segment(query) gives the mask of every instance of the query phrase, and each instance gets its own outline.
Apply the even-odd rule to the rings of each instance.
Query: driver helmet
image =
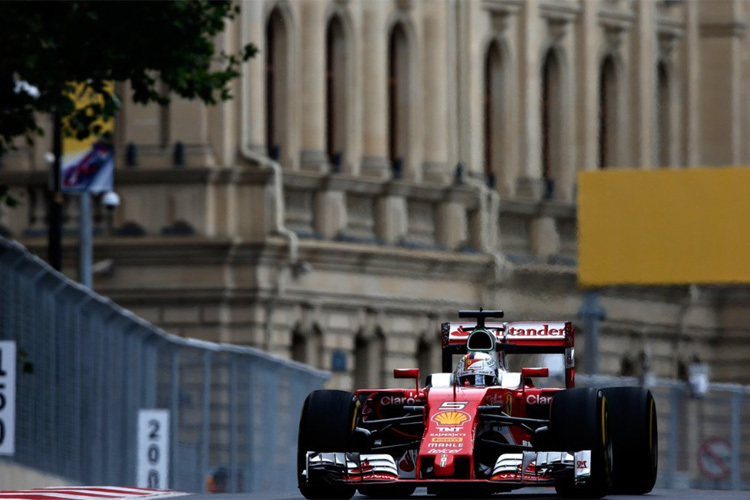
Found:
[[[494,357],[487,353],[481,352],[472,352],[463,356],[458,362],[455,375],[458,386],[488,386],[497,385],[498,375],[498,365]]]

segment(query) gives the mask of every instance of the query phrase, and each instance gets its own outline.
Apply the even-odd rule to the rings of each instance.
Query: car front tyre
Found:
[[[601,389],[607,399],[610,411],[610,432],[612,437],[614,462],[613,477],[613,493],[637,495],[649,493],[656,483],[658,464],[658,441],[657,416],[654,398],[649,390],[641,387],[617,387]]]
[[[297,464],[298,487],[303,496],[308,499],[350,499],[356,491],[355,487],[344,484],[317,483],[308,481],[303,475],[306,464],[306,455],[307,451],[326,452],[343,452],[352,451],[353,446],[352,439],[359,407],[359,403],[352,392],[334,390],[317,390],[309,394],[304,403],[301,414],[298,439]]]
[[[591,477],[582,485],[575,485],[572,477],[558,483],[555,487],[558,494],[566,498],[601,498],[609,492],[612,482],[612,446],[608,426],[608,409],[606,397],[600,390],[593,388],[576,388],[559,392],[553,398],[550,410],[550,431],[556,447],[560,450],[572,453],[579,450],[591,450]]]

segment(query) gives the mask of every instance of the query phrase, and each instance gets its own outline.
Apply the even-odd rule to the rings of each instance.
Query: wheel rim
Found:
[[[611,472],[613,469],[613,448],[611,438],[610,440],[608,430],[606,424],[608,420],[608,409],[606,405],[606,398],[602,395],[601,403],[602,407],[601,409],[602,419],[601,423],[602,435],[602,439],[605,467],[605,472],[608,483],[611,479]]]
[[[656,477],[658,462],[658,444],[657,425],[655,403],[653,397],[650,398],[649,413],[649,431],[650,449],[652,464],[652,473],[654,478]]]

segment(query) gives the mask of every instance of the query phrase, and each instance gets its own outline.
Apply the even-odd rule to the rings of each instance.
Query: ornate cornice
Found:
[[[493,30],[501,33],[505,31],[509,24],[509,18],[519,12],[522,4],[522,0],[482,0],[482,8],[490,13],[492,18]]]
[[[505,16],[515,14],[519,11],[523,2],[522,0],[482,0],[481,7],[495,15]]]
[[[635,17],[634,13],[630,11],[610,9],[601,9],[598,13],[598,18],[599,24],[607,30],[626,31],[630,29],[634,23]]]
[[[720,23],[702,23],[699,28],[700,36],[703,38],[727,38],[731,37],[740,38],[744,37],[747,30],[747,24],[743,22],[724,22]]]
[[[208,167],[188,167],[180,168],[173,167],[169,168],[119,168],[115,171],[116,185],[125,185],[202,184],[223,184],[235,182],[257,184],[264,184],[269,181],[271,174],[269,170],[251,167],[212,168]],[[39,170],[35,171],[14,171],[0,172],[0,184],[6,184],[12,186],[23,186],[46,185],[49,175],[48,170]]]
[[[396,4],[398,9],[404,12],[408,12],[412,10],[414,7],[414,0],[396,0]]]
[[[677,39],[684,37],[684,27],[682,23],[669,19],[662,18],[657,20],[657,31],[659,58],[663,60],[669,59],[677,43]]]
[[[581,7],[578,3],[568,2],[563,2],[559,0],[541,0],[539,4],[539,11],[541,17],[548,20],[548,22],[567,23],[574,22],[580,14]]]

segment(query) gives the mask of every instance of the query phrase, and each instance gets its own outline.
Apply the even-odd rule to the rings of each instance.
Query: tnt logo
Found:
[[[441,426],[437,426],[438,431],[441,432],[461,432],[463,428],[460,426],[449,426],[445,427]]]
[[[586,469],[588,468],[587,461],[585,460],[578,460],[576,463],[576,468],[579,469]]]

